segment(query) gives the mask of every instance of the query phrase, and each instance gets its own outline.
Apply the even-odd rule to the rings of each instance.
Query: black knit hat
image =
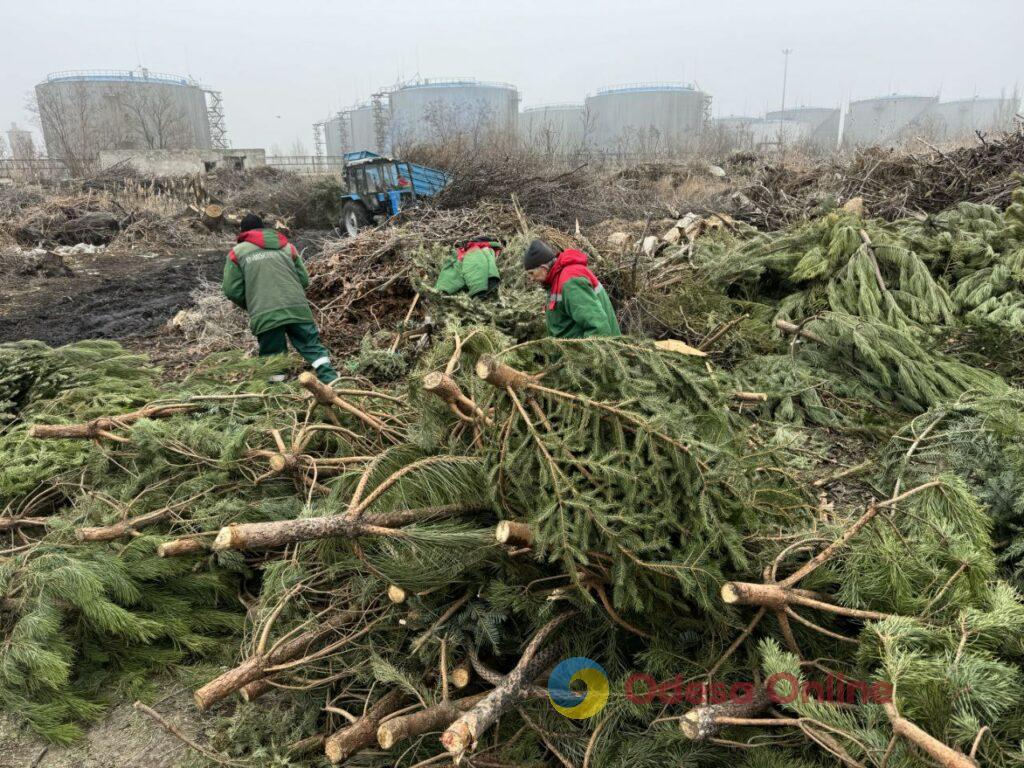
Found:
[[[261,217],[257,214],[249,213],[244,216],[240,223],[240,231],[243,232],[264,228],[264,223]]]
[[[556,259],[557,255],[555,251],[547,244],[541,240],[533,240],[530,244],[523,258],[523,266],[525,270],[529,271],[548,264]]]

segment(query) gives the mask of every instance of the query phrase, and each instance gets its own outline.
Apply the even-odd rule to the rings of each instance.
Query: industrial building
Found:
[[[385,133],[377,116],[384,110],[382,97],[386,95],[387,135],[394,146],[408,146],[419,142],[434,141],[453,135],[478,136],[487,133],[515,133],[520,99],[518,90],[514,86],[503,83],[488,83],[469,79],[447,80],[432,80],[428,79],[399,86],[375,97],[371,110],[377,135]]]
[[[762,118],[746,116],[723,116],[709,120],[706,126],[706,141],[723,150],[732,149],[752,149],[754,145],[752,126],[762,121]]]
[[[1019,100],[1015,98],[975,98],[940,103],[935,106],[932,120],[935,139],[952,140],[973,137],[976,131],[986,132],[1008,130],[1012,128],[1013,118],[1019,107]]]
[[[36,156],[36,150],[31,132],[27,130],[21,129],[14,123],[11,123],[9,130],[7,132],[7,140],[11,158],[15,160],[33,160]]]
[[[938,97],[893,95],[885,97],[850,102],[843,129],[842,144],[849,147],[898,144],[925,130],[931,114],[938,102]]]
[[[565,154],[579,150],[588,144],[588,123],[586,111],[582,104],[551,104],[524,109],[519,115],[519,135],[528,144],[550,154]]]
[[[99,70],[53,73],[34,88],[45,143],[50,157],[72,162],[92,161],[102,149],[207,149],[226,146],[219,93],[207,90],[192,79],[174,75],[153,73],[144,69],[136,71]]]
[[[767,123],[785,121],[802,126],[802,128],[793,128],[791,132],[810,145],[826,149],[834,149],[838,146],[841,112],[840,108],[816,107],[802,107],[788,108],[784,111],[769,111],[764,118]]]
[[[637,84],[604,89],[586,98],[585,106],[593,121],[596,146],[604,150],[614,152],[639,153],[679,150],[691,145],[698,139],[709,116],[711,96],[690,85],[678,84]]]

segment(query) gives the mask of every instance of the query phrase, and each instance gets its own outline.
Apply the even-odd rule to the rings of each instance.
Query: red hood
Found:
[[[579,276],[584,272],[589,273],[588,266],[588,255],[575,249],[568,249],[561,252],[550,269],[544,284],[549,288],[555,288],[560,287],[559,277],[566,268],[573,267],[569,271],[575,273],[574,277]]]
[[[286,237],[276,230],[264,228],[244,231],[239,234],[236,241],[239,243],[248,242],[262,249],[274,250],[285,249],[288,245],[288,241]]]

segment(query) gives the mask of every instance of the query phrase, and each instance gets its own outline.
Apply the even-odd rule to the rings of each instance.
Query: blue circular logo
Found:
[[[562,661],[554,668],[549,677],[548,684],[549,698],[553,706],[560,714],[573,719],[583,719],[591,717],[601,711],[606,704],[609,696],[609,686],[607,674],[601,665],[587,657],[572,657]],[[586,689],[584,692],[574,691],[571,686],[576,681],[583,683]]]

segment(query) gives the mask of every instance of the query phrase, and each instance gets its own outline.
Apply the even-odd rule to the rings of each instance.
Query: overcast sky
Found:
[[[223,93],[229,139],[235,147],[289,148],[297,138],[311,151],[311,124],[401,78],[466,76],[514,83],[521,91],[524,105],[581,100],[589,92],[608,85],[653,81],[693,81],[712,95],[714,115],[755,114],[779,107],[784,48],[791,48],[787,105],[839,105],[842,101],[899,92],[957,98],[998,95],[1024,83],[1024,0],[677,0],[527,0],[476,2],[449,0],[337,0],[217,0],[0,0],[0,28],[5,32],[0,52],[0,125],[29,122],[24,98],[48,72],[71,69],[130,69],[143,65],[153,71],[190,75]]]

